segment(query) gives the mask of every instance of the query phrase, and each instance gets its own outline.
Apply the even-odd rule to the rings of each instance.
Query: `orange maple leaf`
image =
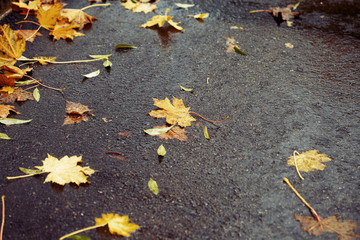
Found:
[[[342,221],[335,215],[334,216],[330,216],[324,219],[320,218],[320,221],[311,216],[303,216],[295,214],[295,219],[301,223],[301,228],[309,233],[313,235],[318,236],[325,232],[337,233],[340,240],[354,240],[358,237],[360,237],[360,235],[353,232],[357,229],[357,224],[353,220],[349,219]]]
[[[69,24],[70,22],[76,25],[79,25],[79,30],[83,29],[86,24],[91,23],[95,20],[96,20],[96,18],[86,13],[81,9],[62,9],[61,12],[61,16],[62,16],[68,19]]]
[[[25,47],[26,43],[25,40],[21,34],[16,33],[10,28],[9,24],[5,24],[5,25],[0,26],[0,35],[1,33],[0,40],[0,66],[5,65],[14,65],[18,59],[23,55],[21,54],[25,51]]]
[[[50,35],[53,35],[55,41],[56,40],[61,39],[65,39],[70,38],[72,41],[74,37],[75,36],[85,36],[85,34],[78,32],[74,29],[80,27],[79,25],[69,24],[62,24],[64,25],[56,24],[54,28],[50,33]]]
[[[18,112],[17,112],[14,106],[10,105],[4,105],[0,104],[0,118],[6,118],[10,113],[10,111],[12,111],[18,114],[20,113]]]
[[[50,9],[45,10],[44,7],[41,7],[37,12],[36,16],[40,25],[47,29],[53,29],[55,26],[59,18],[60,19],[61,18],[61,14],[60,12],[62,8],[62,4],[58,3],[56,3],[49,8]]]
[[[183,99],[178,99],[175,97],[173,97],[173,105],[167,97],[163,100],[159,100],[155,98],[153,98],[154,101],[154,105],[162,109],[157,110],[154,110],[149,113],[150,116],[158,118],[166,118],[167,123],[172,125],[177,123],[178,125],[182,127],[191,126],[191,121],[196,121],[196,119],[191,116],[189,112],[190,107],[186,108],[183,103]]]
[[[4,65],[0,67],[0,70],[2,74],[0,76],[0,86],[13,86],[15,85],[15,81],[22,78],[27,72],[32,70],[32,68],[21,69],[15,66],[10,66]]]

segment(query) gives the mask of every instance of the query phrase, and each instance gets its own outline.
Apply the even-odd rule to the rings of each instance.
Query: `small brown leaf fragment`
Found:
[[[42,34],[36,30],[25,30],[19,29],[21,30],[15,30],[15,32],[21,34],[24,38],[26,41],[33,42],[35,40],[36,36],[42,36]]]
[[[14,90],[14,92],[10,94],[6,93],[0,93],[0,103],[13,103],[16,101],[20,101],[35,100],[32,93],[30,92],[28,92],[20,88]]]
[[[353,232],[357,229],[357,224],[353,220],[349,219],[343,221],[339,220],[337,215],[330,216],[324,219],[321,218],[318,222],[314,217],[310,216],[303,216],[295,214],[295,219],[301,223],[301,228],[305,231],[315,236],[320,236],[323,232],[337,233],[340,240],[354,240],[358,237],[360,237],[360,235]]]
[[[117,159],[123,161],[127,160],[126,159],[125,157],[116,155],[109,155],[109,157]]]
[[[157,136],[161,139],[177,139],[181,141],[187,141],[187,137],[186,133],[188,133],[185,129],[178,126],[176,126],[174,127],[165,133],[159,135]],[[164,125],[162,126],[154,126],[154,128],[162,128],[167,127],[169,126]]]
[[[124,132],[119,132],[118,135],[126,137],[128,137],[132,134],[127,132],[122,133]]]

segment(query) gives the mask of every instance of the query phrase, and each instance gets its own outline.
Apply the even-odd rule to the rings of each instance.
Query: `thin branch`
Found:
[[[5,219],[5,195],[2,195],[2,219],[0,231],[0,240],[4,239],[3,238],[3,234]]]
[[[36,81],[34,82],[44,87],[49,89],[59,91],[63,91],[67,89],[65,88],[61,89],[55,88],[48,86],[47,86],[43,84],[38,80],[35,79],[30,76],[26,75],[23,75],[27,77],[28,77],[33,80]]]
[[[39,172],[41,173],[30,174],[18,176],[10,177],[6,177],[7,180],[17,179],[22,178],[24,178],[37,175],[39,174],[46,173],[44,172]]]

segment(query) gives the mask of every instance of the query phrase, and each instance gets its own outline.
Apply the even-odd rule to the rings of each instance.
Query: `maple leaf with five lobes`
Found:
[[[9,24],[5,24],[5,25],[0,26],[0,35],[1,33],[0,40],[0,66],[5,65],[6,65],[10,66],[15,64],[18,59],[22,56],[22,54],[25,50],[26,42],[22,35],[17,33],[16,33],[11,29]]]
[[[190,107],[186,108],[183,103],[183,99],[178,99],[175,97],[173,97],[173,105],[167,97],[163,100],[159,100],[155,98],[153,98],[154,101],[154,105],[162,109],[157,110],[154,110],[149,113],[150,116],[158,118],[166,118],[166,122],[172,125],[177,123],[178,125],[182,127],[191,126],[191,121],[196,121],[196,119],[191,116],[189,112],[190,108]]]
[[[157,15],[153,17],[147,22],[146,23],[141,25],[142,28],[151,27],[157,25],[160,27],[163,27],[165,23],[166,22],[167,22],[176,29],[180,31],[184,31],[185,30],[181,27],[177,25],[181,23],[182,22],[177,22],[177,23],[172,20],[173,17],[167,15],[167,13],[171,10],[168,8],[165,13],[165,15]]]
[[[49,172],[49,173],[44,182],[52,182],[56,183],[60,185],[64,185],[72,182],[78,185],[81,183],[88,183],[87,177],[94,173],[95,171],[89,167],[82,167],[77,164],[82,162],[82,156],[73,156],[71,157],[65,156],[59,160],[48,153],[48,157],[43,161],[43,166],[34,166],[43,172]]]
[[[53,35],[54,39],[54,40],[65,39],[70,38],[72,41],[74,37],[75,36],[85,36],[85,34],[78,32],[75,30],[73,29],[81,27],[79,26],[81,25],[69,24],[61,24],[63,25],[58,24],[56,25],[55,25],[53,30],[50,33],[50,35]]]
[[[47,29],[53,29],[61,15],[62,4],[58,3],[54,3],[50,8],[50,9],[45,10],[43,7],[38,10],[36,16],[40,25]]]
[[[333,160],[330,158],[326,156],[328,155],[324,154],[320,154],[319,155],[318,150],[311,150],[304,152],[296,156],[296,164],[299,171],[308,172],[315,170],[323,170],[326,166],[327,165],[320,163],[323,162],[327,162]],[[294,156],[290,156],[287,162],[288,167],[289,166],[295,166]]]
[[[41,0],[36,0],[30,1],[27,3],[26,4],[23,0],[19,0],[19,2],[12,2],[14,10],[16,11],[18,9],[16,9],[17,7],[20,11],[21,9],[21,15],[25,15],[29,13],[31,11],[33,12],[38,10],[42,3]]]

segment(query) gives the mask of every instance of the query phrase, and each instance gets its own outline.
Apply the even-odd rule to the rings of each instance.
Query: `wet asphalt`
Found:
[[[316,4],[311,1],[303,1],[298,8],[306,13],[289,28],[283,22],[279,27],[268,13],[248,14],[250,10],[288,5],[287,1],[187,1],[196,5],[187,11],[176,7],[173,0],[158,2],[157,15],[170,8],[170,14],[185,30],[182,34],[169,27],[162,29],[144,29],[139,27],[155,14],[133,13],[123,8],[119,1],[110,1],[111,7],[89,8],[87,12],[99,19],[83,31],[86,35],[70,41],[51,41],[46,30],[40,30],[45,35],[27,44],[24,57],[56,56],[58,61],[88,59],[88,54],[111,54],[112,69],[106,70],[100,62],[60,65],[34,65],[32,76],[49,86],[68,89],[62,93],[40,87],[41,98],[39,103],[32,101],[16,104],[16,109],[22,114],[11,116],[21,119],[34,119],[28,124],[0,127],[0,132],[8,134],[13,140],[1,140],[0,194],[6,196],[4,239],[57,239],[65,234],[94,224],[94,219],[104,213],[116,213],[127,216],[141,227],[128,239],[314,239],[311,235],[301,230],[299,222],[295,221],[294,214],[310,215],[309,211],[282,180],[285,176],[322,217],[338,214],[341,220],[351,219],[360,224],[359,186],[360,98],[359,66],[360,56],[359,5],[354,1],[326,1]],[[182,98],[186,107],[215,121],[230,116],[226,123],[212,124],[200,119],[187,128],[188,141],[164,140],[146,135],[143,130],[164,124],[164,120],[151,118],[147,113],[155,109],[153,98],[161,99],[174,97]],[[45,176],[41,176],[8,181],[5,176],[22,175],[18,167],[30,168],[41,165],[48,153],[58,158],[65,156],[82,155],[84,164],[98,171],[89,178],[91,183],[78,186],[43,183]],[[304,182],[298,178],[294,168],[285,166],[293,151],[303,152],[315,148],[333,159],[323,171],[304,173]],[[63,126],[66,100],[85,104],[94,111],[88,122]],[[82,233],[93,239],[123,239],[109,234],[105,228]],[[227,52],[224,38],[233,37],[247,56]],[[20,16],[13,12],[1,21],[16,29]],[[158,182],[160,192],[156,197],[146,186],[151,177]],[[211,16],[202,23],[186,15],[209,12]],[[68,8],[81,8],[88,5],[88,1],[66,1]],[[115,45],[120,43],[133,44],[138,49],[116,51]],[[118,151],[124,153],[125,161],[109,157],[106,151]],[[168,152],[162,161],[158,159],[156,150],[162,143]],[[101,73],[97,77],[85,80],[82,75],[100,69]],[[337,239],[335,234],[326,233],[316,239]],[[178,84],[195,89],[192,93],[180,90]],[[211,139],[207,140],[203,135],[203,126],[207,126]],[[293,44],[294,48],[285,48],[285,43]],[[127,138],[118,132],[131,133]],[[23,28],[35,26],[30,24],[23,24]],[[233,25],[244,29],[230,29]]]

